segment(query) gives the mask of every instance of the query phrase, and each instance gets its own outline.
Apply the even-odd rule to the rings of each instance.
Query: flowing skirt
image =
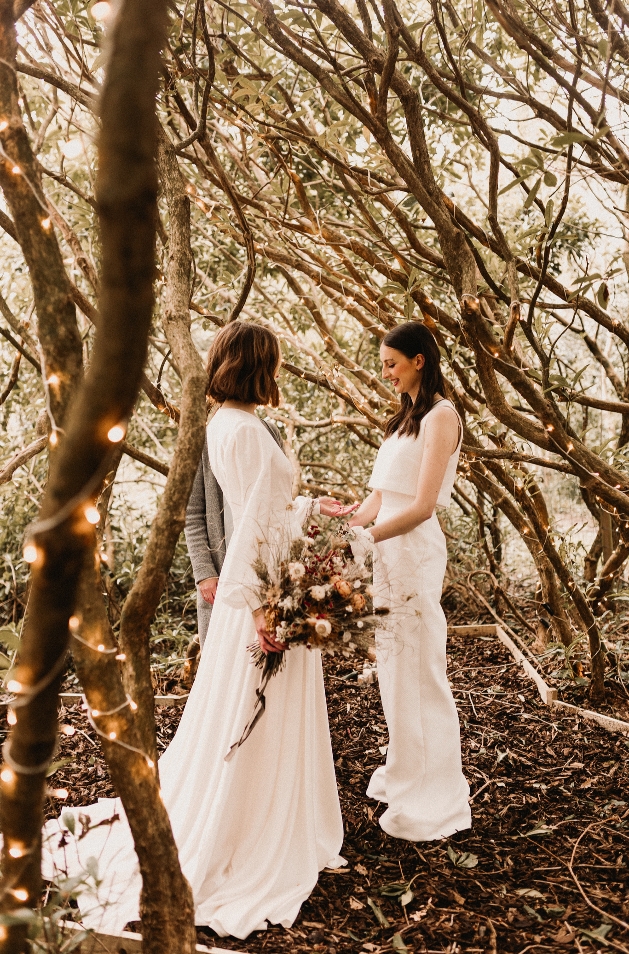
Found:
[[[316,883],[320,869],[345,864],[339,857],[343,833],[330,738],[320,653],[299,646],[287,653],[285,669],[272,679],[266,694],[266,711],[250,736],[227,763],[224,756],[241,733],[253,709],[260,672],[252,664],[246,647],[256,639],[250,610],[229,608],[220,598],[220,586],[197,676],[175,737],[158,764],[163,796],[168,811],[184,874],[190,882],[195,901],[197,924],[210,926],[218,935],[242,938],[272,923],[290,927]],[[92,826],[118,812],[121,821],[92,830],[81,841],[70,838],[66,848],[59,848],[59,834],[68,827],[59,819],[45,825],[44,876],[52,880],[66,872],[71,878],[98,865],[98,885],[93,882],[78,898],[85,925],[102,931],[119,932],[128,921],[137,920],[141,883],[130,831],[119,800],[102,799],[96,804],[63,812],[89,815]]]
[[[374,772],[367,791],[369,797],[389,804],[380,820],[380,825],[388,835],[412,841],[426,841],[445,837],[471,826],[471,814],[468,802],[469,787],[462,771],[459,720],[446,672],[446,649],[447,625],[440,602],[447,557],[445,539],[435,514],[410,533],[384,541],[377,546],[382,560],[375,560],[374,585],[379,602],[390,607],[386,628],[377,634],[376,645],[379,685],[389,736],[386,764]],[[412,498],[384,491],[378,521],[384,521],[412,503]]]

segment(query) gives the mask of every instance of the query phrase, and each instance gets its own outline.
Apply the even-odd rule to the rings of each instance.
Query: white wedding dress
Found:
[[[286,654],[286,667],[272,679],[266,691],[266,711],[250,736],[228,762],[224,756],[240,737],[254,706],[260,673],[253,665],[247,648],[256,638],[251,609],[256,607],[253,564],[260,542],[267,554],[299,534],[312,502],[302,498],[291,501],[292,467],[265,426],[254,415],[237,409],[220,408],[207,427],[209,461],[232,511],[234,528],[224,564],[199,669],[176,735],[158,763],[161,785],[183,869],[194,894],[197,924],[210,926],[218,935],[242,938],[272,923],[290,927],[316,883],[320,869],[346,863],[338,856],[344,835],[334,769],[320,653],[299,646]],[[119,812],[123,820],[97,829],[59,850],[59,833],[66,827],[59,819],[45,825],[44,876],[52,881],[55,871],[78,875],[90,857],[97,858],[100,885],[82,893],[79,900],[84,925],[103,931],[117,932],[139,916],[140,877],[130,832],[119,799],[101,799],[96,805],[65,810],[89,815],[92,825]]]
[[[377,543],[374,565],[374,588],[378,602],[390,608],[385,628],[376,635],[378,680],[389,737],[386,764],[374,771],[366,795],[389,805],[379,821],[386,834],[412,841],[426,841],[441,838],[470,827],[469,787],[462,771],[458,714],[446,674],[447,625],[440,601],[447,557],[445,538],[435,512],[430,518],[409,533]],[[426,414],[421,423],[418,437],[394,434],[382,443],[377,456],[369,486],[382,492],[382,504],[375,524],[385,521],[412,504],[416,496],[424,447]],[[449,505],[460,449],[460,443],[450,458],[436,504],[439,508]],[[450,401],[439,402],[454,408]]]

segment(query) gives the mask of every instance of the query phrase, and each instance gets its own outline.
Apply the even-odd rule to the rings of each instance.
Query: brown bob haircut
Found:
[[[229,400],[277,407],[281,401],[275,375],[281,356],[278,338],[269,330],[257,324],[243,321],[234,321],[222,328],[217,334],[208,352],[207,369],[209,380],[206,395],[213,401],[220,403]]]

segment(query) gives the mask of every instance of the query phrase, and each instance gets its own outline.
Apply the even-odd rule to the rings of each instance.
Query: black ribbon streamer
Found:
[[[245,742],[264,713],[266,705],[266,701],[264,693],[272,676],[278,672],[283,666],[285,652],[268,654],[264,657],[264,662],[259,686],[256,690],[256,702],[251,716],[245,727],[239,740],[231,746],[225,757],[226,762],[231,760],[241,745]]]

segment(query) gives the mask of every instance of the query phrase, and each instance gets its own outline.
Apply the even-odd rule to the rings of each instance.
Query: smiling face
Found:
[[[407,358],[402,352],[382,344],[380,348],[380,356],[382,364],[382,375],[384,380],[389,380],[398,395],[407,393],[414,402],[419,391],[425,360],[424,355],[419,354],[412,358]]]

